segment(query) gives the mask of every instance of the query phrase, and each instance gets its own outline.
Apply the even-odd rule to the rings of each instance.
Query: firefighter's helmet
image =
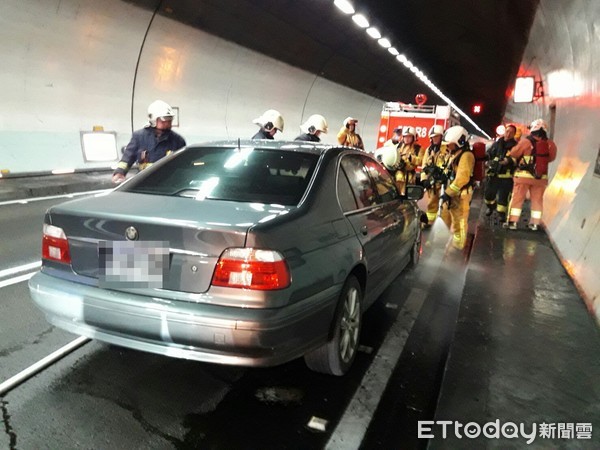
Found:
[[[259,117],[253,120],[253,123],[259,125],[267,130],[271,130],[274,128],[283,133],[284,127],[284,120],[281,114],[276,110],[271,109],[266,111]]]
[[[348,117],[343,121],[343,125],[346,127],[347,127],[351,124],[357,125],[356,124],[358,123],[358,119],[352,117]]]
[[[469,133],[464,127],[460,126],[453,126],[446,130],[444,135],[443,140],[448,143],[454,143],[458,148],[462,148],[468,143]]]
[[[414,139],[415,137],[416,139],[416,131],[414,127],[410,126],[407,126],[403,128],[402,134],[403,138],[405,136],[412,135]]]
[[[430,138],[438,135],[442,137],[444,133],[444,129],[442,125],[434,125],[430,128],[428,136],[430,137]]]
[[[529,128],[532,133],[539,130],[542,130],[547,133],[548,127],[546,123],[543,119],[535,119],[531,124]]]
[[[161,100],[156,100],[149,105],[148,110],[148,117],[150,126],[155,127],[156,125],[156,120],[159,118],[170,118],[172,119],[175,115],[173,110],[170,105],[165,102]]]
[[[328,125],[326,120],[323,116],[318,114],[314,114],[309,117],[304,124],[300,126],[301,130],[306,133],[313,134],[317,131],[321,131],[321,132],[326,134],[328,131]]]
[[[399,155],[396,146],[385,146],[376,150],[374,154],[377,160],[381,162],[385,167],[391,170],[395,170],[397,165],[399,161]]]

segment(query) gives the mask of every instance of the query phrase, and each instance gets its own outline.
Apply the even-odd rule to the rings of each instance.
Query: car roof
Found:
[[[328,144],[304,141],[288,141],[266,140],[253,140],[247,139],[243,140],[225,140],[208,142],[189,145],[185,148],[220,147],[227,148],[240,146],[241,147],[250,147],[295,152],[304,152],[319,155],[325,153],[327,150],[335,148],[343,148],[338,145],[332,145]]]

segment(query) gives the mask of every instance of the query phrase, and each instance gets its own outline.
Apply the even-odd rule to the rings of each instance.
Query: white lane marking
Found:
[[[0,288],[1,288],[14,284],[27,280],[33,276],[33,275],[38,272],[33,272],[6,280],[0,282]]]
[[[26,204],[30,202],[48,200],[62,198],[71,198],[77,196],[94,194],[107,192],[113,189],[101,189],[103,190],[98,190],[81,192],[65,194],[44,197],[26,198],[1,202],[0,201],[0,206],[16,204]]]
[[[348,406],[342,418],[334,431],[327,444],[326,449],[356,449],[360,446],[372,417],[375,412],[395,365],[401,354],[415,321],[418,316],[427,294],[426,290],[415,288],[412,289],[395,322],[365,375],[360,385]]]
[[[44,369],[91,340],[91,339],[82,336],[74,340],[47,356],[0,384],[0,396],[4,395],[7,392],[43,370]]]
[[[0,278],[3,278],[8,276],[11,275],[23,272],[28,270],[35,269],[41,266],[41,261],[36,261],[31,263],[30,263],[19,266],[13,267],[8,269],[0,270]]]

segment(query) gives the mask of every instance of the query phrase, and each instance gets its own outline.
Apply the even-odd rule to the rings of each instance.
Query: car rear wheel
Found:
[[[345,374],[353,363],[359,344],[360,331],[362,322],[361,310],[362,292],[360,284],[354,276],[350,276],[346,281],[342,290],[335,315],[333,334],[328,342],[304,356],[305,362],[311,370],[322,373],[340,376]]]

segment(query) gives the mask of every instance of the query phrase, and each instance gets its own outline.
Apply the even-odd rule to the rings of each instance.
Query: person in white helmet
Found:
[[[161,100],[156,100],[148,106],[148,124],[143,128],[134,132],[130,141],[127,145],[119,162],[112,176],[113,183],[118,184],[125,180],[126,175],[133,164],[137,161],[140,171],[156,162],[165,156],[185,146],[186,142],[183,137],[171,130],[173,119],[175,115],[173,110],[170,105]]]
[[[264,139],[273,140],[277,131],[283,132],[284,126],[284,120],[279,111],[270,109],[266,111],[259,117],[253,120],[253,123],[258,125],[260,128],[258,132],[252,137],[253,140],[258,139]]]
[[[337,136],[338,141],[340,145],[342,145],[357,148],[364,150],[364,145],[361,137],[356,131],[356,125],[359,120],[352,117],[347,117],[343,122],[342,128],[340,130]]]
[[[327,134],[328,130],[328,125],[326,120],[323,116],[318,114],[314,114],[309,117],[304,124],[300,126],[302,133],[294,139],[297,141],[301,141],[320,142],[320,137],[321,133]]]
[[[468,228],[468,219],[474,181],[473,175],[475,164],[475,156],[470,150],[468,141],[469,135],[466,129],[461,126],[453,126],[446,131],[443,138],[450,153],[450,158],[446,168],[447,180],[448,185],[441,197],[442,204],[441,217],[452,233],[452,247],[461,250],[465,247]]]
[[[428,220],[427,227],[432,226],[438,215],[441,190],[445,183],[445,176],[444,172],[448,161],[449,153],[447,146],[442,140],[445,128],[441,125],[433,125],[429,131],[430,145],[425,151],[423,159],[423,169],[421,175],[421,184],[426,190],[429,199],[427,209],[427,216]]]
[[[514,138],[518,126],[512,124],[507,124],[503,136],[499,138],[495,141],[487,152],[487,161],[486,185],[484,193],[484,199],[487,207],[486,216],[491,216],[495,210],[501,223],[506,222],[509,199],[513,189],[513,178],[514,168],[511,158],[506,157],[507,153],[518,143]]]
[[[531,217],[528,227],[535,232],[540,226],[543,210],[543,196],[548,183],[548,169],[549,163],[555,160],[557,151],[556,144],[548,138],[548,127],[545,121],[540,118],[532,122],[530,126],[530,135],[520,140],[507,154],[515,165],[513,195],[510,206],[508,228],[512,230],[517,229],[517,224],[521,215],[523,202],[529,192],[531,203]]]
[[[425,151],[416,141],[416,131],[414,127],[410,126],[405,126],[402,132],[402,142],[398,150],[401,162],[398,169],[395,174],[396,184],[401,194],[405,194],[405,188],[407,184],[415,184],[417,181],[417,168],[420,168],[421,166]]]

